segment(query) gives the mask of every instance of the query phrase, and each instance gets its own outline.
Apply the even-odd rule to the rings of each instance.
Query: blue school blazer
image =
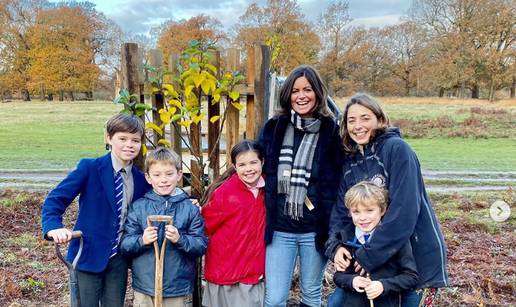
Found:
[[[117,221],[117,210],[115,205],[114,184],[114,177],[111,156],[111,152],[101,157],[92,159],[82,159],[74,170],[48,194],[42,209],[42,225],[44,237],[48,239],[47,234],[50,230],[63,228],[62,217],[66,209],[79,194],[79,209],[77,218],[73,229],[83,231],[84,247],[77,268],[82,271],[91,272],[102,272],[107,266],[110,253],[118,228]],[[132,171],[134,186],[133,201],[144,195],[150,188],[146,181],[142,172],[133,166]],[[68,250],[67,258],[70,262],[77,253],[79,246],[79,240],[72,240]]]

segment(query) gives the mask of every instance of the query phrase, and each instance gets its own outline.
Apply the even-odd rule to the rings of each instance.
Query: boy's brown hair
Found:
[[[106,133],[108,137],[112,138],[116,132],[136,133],[141,134],[142,140],[145,132],[144,124],[142,120],[137,116],[132,114],[126,113],[119,113],[108,120],[106,124]]]
[[[373,203],[379,206],[384,213],[387,207],[388,199],[388,194],[387,190],[370,181],[361,181],[348,190],[345,195],[345,206],[350,210],[358,205],[367,203],[368,204]]]
[[[167,162],[175,166],[178,171],[180,171],[182,166],[181,157],[174,151],[168,148],[163,147],[159,147],[154,150],[148,153],[145,162],[145,173],[148,173],[151,166],[159,162]]]

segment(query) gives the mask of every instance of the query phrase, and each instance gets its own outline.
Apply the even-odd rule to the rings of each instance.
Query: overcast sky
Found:
[[[232,26],[245,11],[249,4],[255,2],[263,7],[267,0],[144,0],[89,0],[96,4],[96,8],[120,25],[124,31],[130,34],[147,34],[151,27],[157,26],[169,19],[179,20],[186,19],[202,13],[219,19],[228,31]],[[350,12],[354,25],[375,26],[381,26],[398,22],[400,17],[406,13],[410,5],[410,0],[349,0]],[[318,17],[332,1],[310,0],[297,0],[305,17],[311,21],[316,21]]]

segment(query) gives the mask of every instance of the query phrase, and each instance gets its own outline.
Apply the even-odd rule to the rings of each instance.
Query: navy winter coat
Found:
[[[396,307],[400,305],[400,292],[406,290],[410,290],[415,287],[418,281],[418,275],[416,265],[411,246],[410,241],[407,241],[395,255],[375,271],[369,272],[371,280],[381,282],[384,289],[383,293],[378,297],[374,299],[374,303],[375,307]],[[352,282],[355,277],[359,276],[354,270],[353,261],[345,272],[336,272],[334,275],[334,281],[337,286],[344,289],[345,292],[343,306],[358,307],[369,307],[370,304],[366,294],[357,292],[353,287]],[[349,223],[345,228],[338,232],[336,236],[329,240],[327,244],[328,249],[336,245],[342,245],[345,241],[341,238],[354,238],[355,226]],[[376,232],[372,234],[371,239],[375,236]]]
[[[410,239],[420,278],[417,288],[444,287],[448,285],[448,279],[446,265],[446,247],[439,223],[436,217],[425,189],[419,162],[414,152],[407,143],[401,139],[399,129],[391,128],[377,136],[370,143],[365,146],[363,156],[361,152],[345,155],[344,174],[340,184],[338,204],[333,208],[330,225],[332,237],[337,231],[352,222],[344,203],[344,196],[348,189],[357,183],[364,180],[372,180],[385,186],[389,193],[389,204],[381,224],[377,228],[370,242],[356,251],[356,258],[366,271],[374,271],[385,263],[400,250],[405,243]],[[336,249],[325,253],[332,260]]]
[[[155,269],[155,257],[153,244],[143,245],[142,235],[147,225],[147,215],[167,215],[173,217],[173,226],[179,230],[180,238],[177,243],[167,242],[164,259],[163,280],[163,297],[174,297],[187,295],[193,292],[194,277],[196,272],[196,259],[205,253],[207,246],[207,238],[204,232],[204,223],[198,208],[192,204],[185,193],[178,189],[175,196],[161,196],[152,191],[148,192],[144,196],[133,203],[129,209],[128,215],[121,243],[121,252],[133,258],[132,263],[132,287],[137,291],[154,297]],[[158,230],[158,243],[160,247],[165,237],[165,224],[160,222]]]
[[[314,204],[317,216],[316,235],[316,246],[319,251],[324,252],[324,244],[328,238],[329,224],[329,220],[332,208],[336,201],[338,184],[341,173],[342,152],[338,126],[332,118],[322,116],[319,137],[313,163],[318,163],[319,175],[319,181],[310,183],[309,192],[314,191],[315,197],[310,199]],[[265,124],[260,135],[259,142],[265,152],[265,163],[263,169],[266,180],[265,190],[266,218],[265,240],[268,245],[272,241],[272,237],[276,223],[277,187],[277,175],[280,151],[287,126],[290,121],[290,115],[281,115],[268,120]]]

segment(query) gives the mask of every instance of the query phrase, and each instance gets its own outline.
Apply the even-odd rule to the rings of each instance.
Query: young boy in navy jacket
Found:
[[[370,307],[369,300],[373,300],[376,307],[399,306],[400,302],[400,292],[415,287],[418,281],[418,276],[416,264],[409,241],[391,258],[379,268],[366,276],[362,276],[355,271],[354,258],[346,270],[334,273],[334,281],[336,285],[345,290],[343,306]],[[386,210],[388,199],[386,190],[371,182],[363,181],[350,188],[345,195],[345,204],[350,213],[353,223],[346,226],[331,237],[326,244],[327,250],[332,251],[339,246],[344,246],[353,251],[363,245],[367,245],[376,228],[381,226],[381,220]],[[343,238],[353,238],[352,240],[344,242]]]
[[[142,172],[133,165],[132,161],[139,153],[144,133],[144,124],[137,116],[121,113],[112,117],[106,124],[106,135],[111,151],[102,157],[91,159],[82,159],[71,173],[48,194],[42,209],[42,225],[44,237],[59,243],[69,242],[72,232],[63,226],[62,215],[74,199],[79,195],[79,209],[77,219],[73,228],[83,232],[84,247],[77,266],[80,298],[82,306],[106,306],[123,306],[125,297],[129,260],[119,253],[119,245],[128,207],[132,200],[142,197],[149,188]],[[73,240],[70,245],[67,257],[69,261],[75,257],[79,247],[78,240]]]
[[[155,290],[155,253],[152,244],[158,240],[159,246],[166,240],[163,269],[163,306],[184,307],[185,296],[193,292],[196,269],[196,259],[205,253],[208,241],[204,231],[204,223],[198,207],[193,205],[186,194],[176,186],[182,177],[180,156],[168,148],[158,148],[148,154],[145,164],[145,177],[153,189],[132,204],[129,210],[121,245],[122,252],[132,257],[132,286],[134,290],[134,306],[145,307],[153,307]],[[156,224],[151,226],[146,225],[148,215],[163,215],[172,216],[173,225]]]

